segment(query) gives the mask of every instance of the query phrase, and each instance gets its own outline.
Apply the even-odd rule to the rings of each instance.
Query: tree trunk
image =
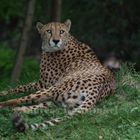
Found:
[[[35,5],[36,0],[29,0],[28,5],[27,12],[26,16],[25,23],[22,33],[21,39],[19,45],[19,50],[18,50],[15,64],[13,68],[11,79],[11,82],[14,82],[18,80],[21,72],[22,63],[23,61],[23,57],[25,53],[26,48],[28,43],[30,30],[31,30],[33,18],[34,13]]]
[[[61,10],[62,0],[52,0],[52,6],[51,17],[51,21],[53,21],[60,22],[61,20]]]

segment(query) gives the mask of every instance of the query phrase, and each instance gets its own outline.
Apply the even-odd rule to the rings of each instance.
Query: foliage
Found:
[[[138,0],[133,1],[129,0],[104,0],[106,1],[96,0],[92,1],[84,0],[70,1],[69,5],[67,0],[66,0],[63,5],[64,8],[62,10],[64,20],[67,17],[72,19],[72,29],[73,34],[74,34],[84,42],[86,42],[92,46],[96,51],[101,58],[105,58],[109,52],[115,52],[116,56],[121,59],[136,62],[138,67],[139,63],[140,55],[139,56],[140,49],[139,45],[140,35],[139,31],[140,32],[139,28],[140,20],[139,15],[140,11],[139,9],[140,1]]]
[[[69,17],[72,21],[72,28],[71,33],[75,36],[80,40],[86,43],[91,45],[95,50],[100,58],[102,59],[106,58],[109,53],[114,52],[117,57],[122,59],[126,61],[131,61],[136,63],[136,67],[140,69],[140,61],[139,63],[140,55],[140,28],[139,30],[140,20],[139,16],[140,10],[139,8],[140,2],[139,0],[132,1],[130,0],[103,0],[105,1],[97,0],[92,1],[86,0],[65,0],[62,4],[62,22]],[[24,24],[24,19],[26,14],[27,2],[29,1],[24,0],[20,1],[16,0],[8,1],[0,0],[0,19],[1,17],[0,25],[4,27],[0,29],[2,43],[3,39],[8,42],[10,47],[18,45],[14,44],[19,40],[19,35]],[[50,21],[51,9],[52,0],[42,0],[40,1],[36,1],[36,7],[34,19],[33,28],[31,35],[31,40],[29,45],[31,46],[40,47],[40,44],[38,43],[39,37],[35,28],[36,21],[40,21],[46,23]],[[37,53],[38,51],[34,52],[34,48],[30,47],[30,53]],[[11,40],[15,40],[13,44],[11,45],[11,41],[9,42],[9,38]]]
[[[12,64],[14,59],[13,59],[15,54],[13,50],[7,47],[7,44],[1,44],[0,47],[1,45],[0,50],[0,55],[1,53],[0,58],[0,71],[1,75],[0,73],[0,79],[6,78],[10,76],[10,71],[12,68]]]
[[[14,63],[15,57],[16,59],[15,50],[14,52],[11,48],[7,47],[7,44],[0,44],[0,55],[1,53],[0,58],[0,81],[1,85],[5,83],[5,82],[9,82],[11,77],[11,73]],[[37,79],[39,76],[39,62],[38,62],[32,58],[25,57],[24,60],[22,67],[22,70],[20,78],[18,83],[20,83],[21,79],[25,78],[24,79],[24,82],[29,82],[29,78],[32,81]],[[1,86],[0,88],[1,90]],[[10,84],[9,85],[10,87]]]
[[[1,0],[0,3],[0,18],[4,20],[5,20],[6,24],[8,21],[9,23],[11,19],[15,17],[24,17],[23,11],[24,13],[26,9],[25,10],[25,6],[22,6],[26,4],[26,1],[25,0],[19,1],[15,0],[9,1]]]

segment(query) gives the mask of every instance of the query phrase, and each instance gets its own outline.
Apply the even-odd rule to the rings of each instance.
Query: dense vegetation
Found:
[[[79,39],[88,44],[92,46],[97,53],[100,58],[103,59],[107,57],[109,53],[114,52],[117,57],[126,61],[131,61],[136,64],[136,66],[139,70],[140,63],[139,58],[140,60],[140,32],[139,28],[140,22],[140,8],[139,10],[140,1],[138,0],[133,1],[129,0],[104,0],[106,1],[96,0],[92,1],[86,0],[63,0],[62,5],[62,13],[61,17],[62,21],[68,18],[72,19],[72,28],[71,33]],[[28,1],[24,0],[20,1],[16,0],[9,1],[1,0],[0,3],[0,28],[0,42],[0,46],[7,46],[14,49],[17,49],[19,40],[24,23],[27,7]],[[42,0],[40,1],[36,1],[36,5],[34,18],[32,32],[31,30],[30,40],[26,54],[31,55],[36,55],[40,54],[40,47],[41,43],[37,32],[35,28],[36,21],[41,21],[44,23],[50,22],[51,8],[51,0]]]

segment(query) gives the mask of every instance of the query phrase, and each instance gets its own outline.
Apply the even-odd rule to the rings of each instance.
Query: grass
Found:
[[[140,136],[140,90],[139,86],[140,80],[140,74],[135,72],[133,69],[129,69],[124,66],[121,70],[115,73],[115,77],[117,82],[117,88],[115,94],[106,99],[99,103],[89,112],[85,114],[81,115],[68,119],[53,127],[46,128],[44,129],[40,129],[36,131],[29,130],[24,134],[17,132],[13,127],[11,121],[12,116],[13,112],[10,108],[2,109],[0,111],[0,140],[139,140]],[[53,105],[50,109],[46,110],[41,110],[29,113],[28,114],[22,113],[24,120],[29,123],[41,122],[45,118],[57,117],[58,116],[63,117],[65,114],[62,108],[59,108]],[[31,60],[27,60],[25,64],[27,67],[24,69],[26,74],[22,75],[21,79],[22,83],[26,83],[33,80],[37,79],[35,72],[37,73],[38,69],[38,64]],[[13,85],[9,85],[8,79],[4,80],[4,76],[0,83],[0,89],[3,90],[9,86],[15,86]],[[9,96],[1,98],[0,101],[8,99],[17,97],[17,95]],[[135,84],[137,85],[135,88]],[[29,68],[32,67],[32,69]]]

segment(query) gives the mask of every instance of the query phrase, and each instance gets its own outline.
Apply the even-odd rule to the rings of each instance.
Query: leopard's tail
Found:
[[[49,120],[45,120],[41,123],[28,124],[24,122],[20,114],[14,114],[12,121],[13,125],[17,130],[18,131],[24,133],[26,133],[24,132],[28,129],[36,130],[40,128],[44,128],[50,126],[54,126],[58,124],[60,121],[61,123],[61,119],[57,118]]]
[[[31,128],[33,130],[39,129],[40,128],[44,128],[48,126],[54,126],[58,124],[61,120],[58,118],[54,118],[56,119],[46,120],[41,123],[27,124],[25,124],[26,128],[26,129],[30,129]]]

